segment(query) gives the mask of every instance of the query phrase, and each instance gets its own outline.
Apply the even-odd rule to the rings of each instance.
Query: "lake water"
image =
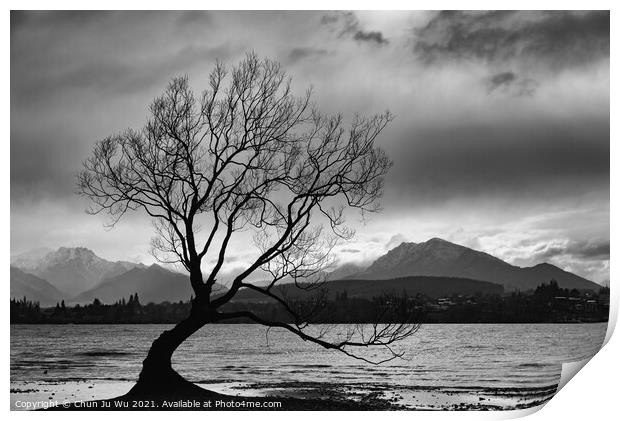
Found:
[[[373,391],[413,407],[453,407],[463,403],[507,408],[524,407],[538,403],[551,397],[560,378],[562,363],[591,357],[601,348],[606,332],[606,323],[596,324],[543,324],[513,325],[507,324],[425,325],[413,336],[398,344],[396,350],[405,352],[405,357],[376,366],[307,343],[285,331],[253,325],[210,325],[201,330],[176,351],[173,363],[178,372],[190,380],[230,394],[311,395],[316,396],[344,391],[353,396]],[[141,364],[150,344],[167,326],[158,325],[12,325],[11,330],[11,354],[10,365],[12,400],[37,391],[54,390],[53,385],[86,382],[93,385],[126,385],[106,389],[107,394],[124,393],[139,374]],[[369,358],[382,358],[379,349],[373,349],[362,355]]]

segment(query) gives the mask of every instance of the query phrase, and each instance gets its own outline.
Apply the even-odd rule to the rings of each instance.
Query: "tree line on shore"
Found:
[[[286,304],[294,311],[288,312],[285,306],[275,302],[230,302],[222,311],[250,311],[268,320],[290,323],[300,322],[291,315],[303,316],[303,322],[314,323],[371,323],[378,319],[382,322],[441,323],[546,323],[569,322],[603,322],[608,320],[609,306],[609,287],[603,287],[596,292],[563,289],[554,281],[542,284],[533,291],[516,292],[506,295],[493,294],[453,295],[440,298],[432,298],[419,294],[411,296],[404,291],[371,298],[349,297],[346,290],[329,300],[325,292],[317,291],[313,298],[304,300],[292,300]],[[39,303],[25,299],[12,299],[10,305],[11,324],[129,324],[152,323],[177,323],[188,316],[191,308],[191,301],[174,303],[168,302],[142,304],[137,293],[111,304],[103,304],[97,299],[87,305],[66,306],[64,300],[51,308],[41,308]],[[251,321],[241,318],[228,321],[228,323],[247,323]]]

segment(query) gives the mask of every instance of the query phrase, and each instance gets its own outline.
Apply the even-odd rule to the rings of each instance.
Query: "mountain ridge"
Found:
[[[27,252],[12,258],[11,264],[24,272],[29,273],[47,281],[67,296],[73,296],[94,287],[105,279],[125,272],[134,267],[139,267],[145,265],[124,261],[109,261],[98,256],[90,249],[83,247],[60,247],[36,258],[36,254]]]
[[[50,306],[59,302],[64,298],[62,292],[45,280],[23,271],[15,266],[10,266],[10,298],[21,299],[25,297],[29,300],[39,302],[41,306]]]
[[[370,299],[386,294],[395,294],[399,295],[405,293],[412,298],[418,294],[422,294],[432,298],[437,298],[454,295],[494,294],[501,295],[504,291],[501,285],[485,281],[464,278],[427,276],[409,276],[395,279],[387,279],[381,282],[370,280],[351,279],[333,280],[327,281],[323,286],[327,288],[328,299],[335,299],[339,294],[346,293],[348,298],[355,298]],[[312,289],[297,288],[291,283],[277,285],[271,292],[283,298],[292,299],[312,298],[317,291]],[[271,302],[270,298],[253,290],[243,289],[233,298],[233,302]]]
[[[500,284],[508,291],[532,289],[544,282],[548,282],[554,278],[562,288],[595,289],[600,285],[548,263],[542,263],[529,267],[523,267],[515,266],[487,253],[476,250],[438,238],[433,238],[425,242],[419,243],[410,243],[404,242],[378,258],[366,269],[360,273],[348,275],[342,279],[370,279],[379,280],[392,279],[409,276],[429,276],[452,277],[475,279]]]
[[[21,298],[25,295],[30,299],[48,304],[60,299],[73,303],[88,303],[97,298],[103,302],[113,302],[137,292],[143,302],[154,302],[187,300],[193,295],[187,274],[174,272],[155,264],[150,266],[124,261],[111,262],[99,257],[90,249],[83,247],[61,247],[57,250],[45,253],[40,249],[31,254],[25,253],[11,257],[11,297]],[[492,255],[438,238],[433,238],[423,243],[402,243],[374,261],[369,266],[352,263],[340,265],[335,270],[325,274],[328,281],[375,281],[422,277],[431,278],[449,278],[475,280],[500,285],[505,292],[534,289],[542,283],[555,279],[562,288],[571,288],[597,290],[600,285],[548,263],[542,263],[529,267],[514,266]],[[72,288],[77,283],[80,287]]]
[[[124,297],[137,293],[142,303],[152,303],[187,301],[194,295],[188,275],[171,271],[156,264],[148,266],[133,268],[122,274],[107,279],[98,285],[71,298],[68,302],[74,304],[83,304],[91,302],[97,297],[102,303],[111,304]],[[215,283],[214,292],[225,289],[222,285]]]

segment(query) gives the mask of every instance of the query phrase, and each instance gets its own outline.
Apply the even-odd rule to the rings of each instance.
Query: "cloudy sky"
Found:
[[[523,267],[546,261],[598,282],[609,279],[609,131],[610,125],[609,16],[607,12],[109,12],[41,13],[11,13],[11,253],[18,253],[38,247],[87,246],[104,258],[153,262],[148,250],[153,231],[150,221],[141,214],[131,215],[111,230],[104,229],[105,218],[85,215],[86,202],[74,194],[74,176],[98,139],[145,123],[147,107],[172,77],[187,74],[197,92],[207,87],[207,75],[217,59],[234,65],[248,51],[281,61],[299,91],[313,85],[317,104],[325,112],[373,114],[388,109],[397,117],[378,141],[395,163],[386,181],[382,213],[362,222],[353,217],[351,224],[357,228],[357,238],[336,250],[339,261],[368,261],[404,241],[420,242],[436,236],[481,250]],[[249,257],[241,238],[228,263],[229,271]]]

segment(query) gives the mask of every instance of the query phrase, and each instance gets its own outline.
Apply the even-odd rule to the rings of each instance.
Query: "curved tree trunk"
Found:
[[[163,332],[152,344],[147,356],[143,362],[143,367],[136,384],[127,395],[138,396],[151,399],[160,397],[167,398],[176,396],[187,397],[206,394],[210,392],[186,380],[172,368],[171,359],[175,350],[187,339],[210,321],[207,317],[193,310],[189,317],[179,323],[171,329]]]

